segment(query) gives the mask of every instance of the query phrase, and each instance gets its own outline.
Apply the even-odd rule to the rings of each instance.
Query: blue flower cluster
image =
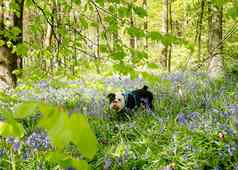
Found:
[[[26,144],[37,150],[48,150],[50,147],[51,146],[47,135],[45,133],[41,132],[37,133],[35,132],[31,134],[26,140]]]

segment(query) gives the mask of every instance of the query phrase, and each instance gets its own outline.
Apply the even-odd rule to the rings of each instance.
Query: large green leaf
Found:
[[[16,108],[14,116],[16,118],[23,118],[34,114],[38,105],[38,103],[31,101],[27,101],[29,102],[25,102],[17,105]]]
[[[20,138],[24,136],[25,131],[22,125],[14,120],[9,121],[11,122],[4,122],[0,121],[0,135],[6,137],[11,136],[18,137]]]
[[[86,116],[82,115],[83,114],[79,115],[75,113],[71,115],[68,124],[68,130],[69,128],[72,132],[72,142],[76,144],[79,149],[80,153],[84,156],[90,159],[94,158],[92,157],[96,154],[97,146],[97,141],[95,136],[89,126]]]
[[[64,154],[64,153],[57,151],[53,152],[48,152],[46,156],[46,160],[47,160],[53,163],[61,165],[62,167],[66,169],[70,167],[71,167],[77,170],[89,170],[89,168],[88,163],[84,160],[82,160],[74,159],[69,156]]]
[[[92,159],[95,154],[96,154],[97,146],[97,141],[95,136],[91,130],[88,123],[86,116],[77,114],[75,113],[70,116],[65,112],[58,108],[57,108],[43,104],[40,106],[40,110],[43,114],[42,118],[39,122],[40,126],[41,126],[46,129],[50,138],[53,143],[57,148],[61,149],[67,145],[71,142],[75,144],[78,148],[80,152],[83,156],[87,158]]]

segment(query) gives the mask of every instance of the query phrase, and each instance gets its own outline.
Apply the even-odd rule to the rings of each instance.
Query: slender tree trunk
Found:
[[[195,37],[195,43],[199,44],[198,45],[198,52],[197,56],[199,64],[200,63],[201,59],[201,41],[202,29],[202,25],[204,12],[205,0],[202,0],[201,3],[201,10],[200,15],[198,19],[197,26],[197,31]]]
[[[147,32],[148,32],[148,17],[147,16],[143,19],[145,20],[144,23],[144,31]],[[145,40],[144,49],[148,49],[148,39],[146,35]],[[143,0],[143,6],[146,11],[147,9],[147,0]]]
[[[162,16],[163,21],[162,32],[164,35],[168,34],[168,17],[169,5],[168,0],[163,0],[163,18]],[[168,53],[168,47],[167,45],[163,45],[160,59],[160,64],[161,62],[162,67],[166,68],[167,67]]]
[[[172,34],[173,33],[173,29],[171,28],[173,28],[172,13],[172,1],[170,0],[169,3],[168,7],[169,5],[169,24],[168,24],[170,28],[170,33]],[[168,50],[168,59],[167,64],[168,72],[172,71],[171,70],[171,65],[172,51],[172,45],[173,44],[169,45]]]
[[[222,49],[223,47],[221,43],[222,41],[222,22],[223,10],[222,6],[218,6],[218,5],[212,3],[208,3],[209,14],[208,23],[209,28],[208,37],[208,51],[209,55],[208,72],[209,77],[213,78],[217,78],[224,75],[224,65],[222,53]]]
[[[135,48],[136,44],[135,45],[136,41],[135,43],[135,37],[131,36],[133,37],[130,37],[130,46],[131,48]],[[132,12],[131,11],[130,22],[130,26],[133,27],[134,25],[134,20]]]
[[[99,65],[100,59],[100,26],[98,25],[96,29],[96,67],[97,73],[100,73]],[[96,17],[98,24],[100,22],[99,19],[98,12]]]

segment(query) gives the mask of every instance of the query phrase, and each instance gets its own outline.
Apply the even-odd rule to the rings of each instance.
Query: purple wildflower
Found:
[[[103,169],[105,170],[109,170],[111,166],[112,162],[111,159],[107,159],[105,160],[104,161],[104,165]]]
[[[41,80],[38,85],[39,85],[40,88],[43,89],[50,87],[49,86],[48,82],[45,80]]]
[[[15,140],[13,145],[13,149],[14,151],[18,151],[20,147],[20,141],[19,140]]]
[[[187,119],[185,115],[182,113],[180,113],[177,117],[178,122],[183,125],[187,123]]]
[[[13,137],[7,137],[6,142],[9,144],[14,144],[15,138]]]

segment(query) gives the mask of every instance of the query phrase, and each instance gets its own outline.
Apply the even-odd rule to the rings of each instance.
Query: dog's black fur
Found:
[[[129,113],[141,106],[145,108],[147,110],[153,110],[153,94],[149,91],[147,86],[144,86],[143,88],[132,91],[128,93],[122,93],[122,95],[124,99],[124,104],[123,106],[119,105],[122,107],[118,112],[119,113],[125,113],[123,112]],[[116,99],[117,97],[117,94],[114,93],[111,93],[107,96],[109,99],[110,106]],[[120,102],[120,99],[119,101],[116,102]]]

